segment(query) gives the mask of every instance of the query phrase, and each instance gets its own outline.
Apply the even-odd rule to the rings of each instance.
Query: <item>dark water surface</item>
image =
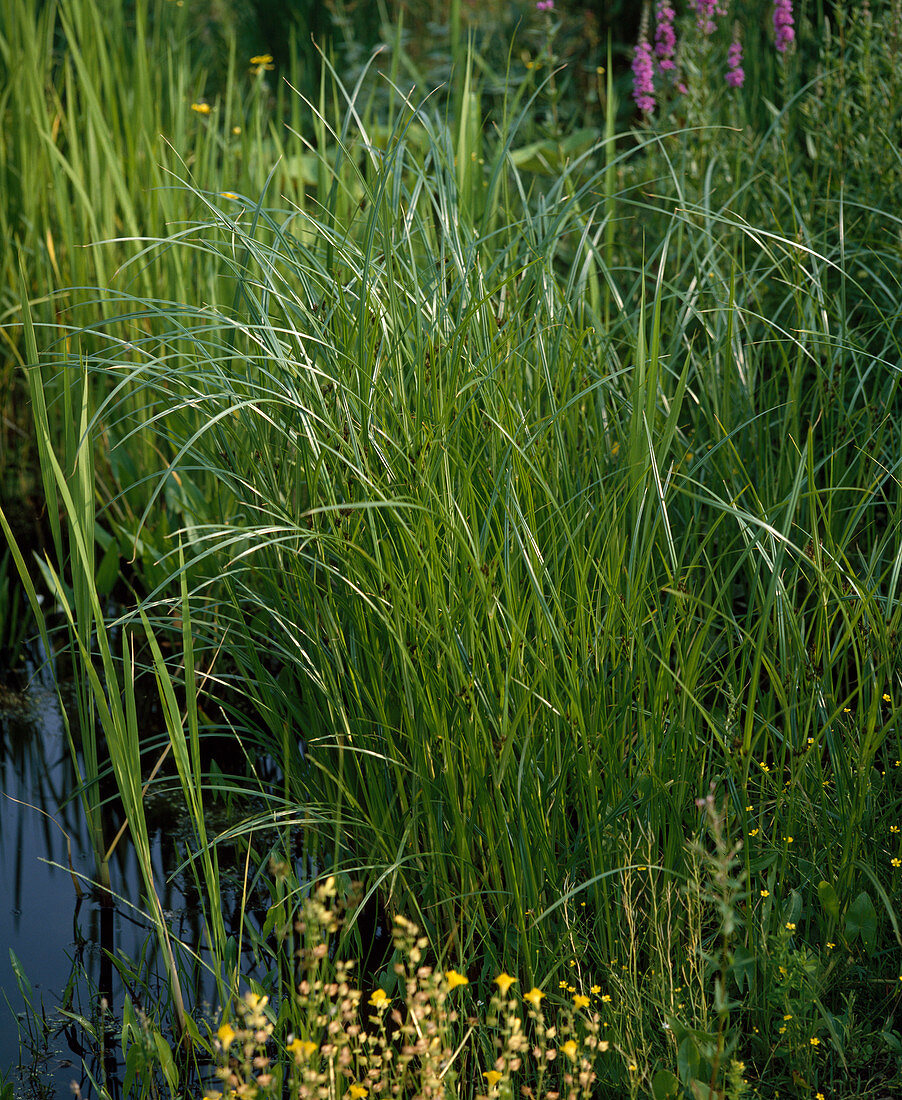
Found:
[[[144,975],[156,976],[156,941],[141,914],[141,879],[134,853],[126,838],[117,846],[110,869],[114,903],[92,884],[94,863],[51,666],[31,650],[15,676],[0,668],[0,1002],[0,1082],[10,1081],[20,1097],[72,1096],[76,1082],[85,1098],[93,1092],[82,1065],[83,1054],[96,1080],[105,1075],[112,1095],[116,1096],[121,1071],[118,1029],[126,988],[107,952],[145,961]],[[200,921],[187,884],[170,873],[180,856],[178,823],[161,815],[152,837],[156,879],[174,934],[188,944],[200,942]],[[105,1054],[87,1048],[85,1032],[72,1016],[86,1017],[101,1035],[100,1000],[105,997],[111,1008]],[[199,977],[189,1000],[203,1010],[205,996],[212,996],[212,982]],[[135,999],[143,992],[139,985],[130,990]],[[19,987],[25,982],[30,1009]],[[20,967],[18,980],[11,951]]]

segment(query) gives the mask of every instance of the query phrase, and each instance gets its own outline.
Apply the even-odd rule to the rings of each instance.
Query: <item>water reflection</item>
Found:
[[[76,1082],[84,1098],[93,1094],[82,1060],[96,1080],[105,1080],[111,1096],[119,1095],[121,1074],[118,1028],[114,1028],[127,993],[139,1008],[147,990],[167,1002],[156,940],[143,916],[142,881],[136,856],[125,836],[109,861],[112,896],[92,882],[94,865],[90,840],[78,794],[78,782],[53,679],[53,665],[32,648],[17,675],[0,673],[0,946],[0,1034],[0,1081],[6,1073],[23,1097],[70,1096]],[[163,791],[147,804],[155,878],[174,935],[185,944],[198,945],[202,940],[202,919],[190,874],[172,875],[183,860],[190,832]],[[184,967],[188,1009],[202,1015],[214,996],[214,983],[201,964]],[[110,801],[105,830],[111,838],[119,828]]]

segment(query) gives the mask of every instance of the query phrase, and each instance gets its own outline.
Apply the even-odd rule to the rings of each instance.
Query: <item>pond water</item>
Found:
[[[111,1021],[120,1018],[126,989],[109,953],[132,960],[143,959],[145,975],[155,975],[156,941],[141,914],[141,878],[134,852],[127,841],[118,845],[110,866],[114,903],[91,883],[94,864],[61,710],[53,680],[53,667],[31,648],[15,675],[0,669],[0,1035],[0,1080],[12,1083],[17,1097],[73,1096],[75,1082],[84,1098],[93,1095],[81,1058],[98,1081],[105,1075],[112,1095],[117,1095],[121,1070],[117,1031],[111,1026],[105,1053],[86,1049],[86,1033],[73,1017],[82,1016],[101,1032],[100,998],[108,1000]],[[190,945],[200,941],[199,918],[188,880],[171,873],[180,860],[178,823],[160,812],[151,838],[157,880],[174,935]],[[200,970],[189,1002],[199,1006],[214,993]]]

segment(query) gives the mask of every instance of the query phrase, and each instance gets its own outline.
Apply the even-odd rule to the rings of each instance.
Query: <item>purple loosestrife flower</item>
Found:
[[[785,53],[793,43],[795,36],[792,8],[792,0],[774,0],[773,23],[775,34],[775,47],[778,52]]]
[[[728,85],[734,88],[741,88],[744,82],[744,71],[742,67],[743,54],[741,42],[737,39],[729,46],[727,54],[727,64],[728,70],[725,76],[725,80]]]
[[[674,28],[675,11],[668,0],[659,0],[656,11],[655,47],[654,52],[658,60],[658,68],[661,72],[676,69],[674,58],[676,47],[676,36]]]
[[[711,35],[716,31],[715,14],[725,14],[721,4],[718,0],[693,0],[696,12],[698,29],[706,35]]]
[[[634,77],[634,85],[633,96],[640,110],[647,113],[653,112],[655,105],[653,71],[653,60],[651,47],[644,34],[640,38],[635,48],[632,69]]]

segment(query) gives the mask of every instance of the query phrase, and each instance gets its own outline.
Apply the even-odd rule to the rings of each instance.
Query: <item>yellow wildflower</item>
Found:
[[[504,971],[493,980],[498,986],[502,996],[506,996],[509,990],[511,985],[515,983],[517,979],[509,975]]]
[[[531,1004],[534,1008],[538,1009],[540,1007],[540,1003],[545,994],[544,992],[536,987],[533,987],[529,992],[525,994],[523,999]]]
[[[498,1071],[493,1069],[493,1070],[486,1071],[482,1074],[486,1079],[490,1088],[494,1088],[502,1078],[502,1074]]]
[[[448,985],[449,989],[453,989],[463,985],[468,984],[468,978],[464,975],[452,969],[445,972],[444,977]]]
[[[389,1003],[390,999],[384,990],[380,987],[375,990],[371,996],[368,1003],[372,1006],[381,1009],[386,1007]]]
[[[563,1044],[560,1049],[571,1061],[575,1061],[577,1053],[577,1043],[571,1039]]]
[[[211,109],[210,105],[204,102],[196,102],[191,104],[191,109],[197,113],[204,115],[208,115],[211,113]]]
[[[287,1049],[293,1056],[297,1062],[310,1058],[317,1049],[317,1044],[309,1040],[302,1040],[295,1038],[288,1044]]]
[[[227,1049],[235,1039],[237,1033],[228,1023],[224,1023],[219,1028],[217,1032],[217,1038],[222,1045],[223,1049]]]
[[[364,1100],[364,1098],[368,1096],[368,1089],[361,1084],[355,1083],[350,1086],[347,1094],[350,1098],[350,1100]]]
[[[578,993],[574,998],[574,1005],[577,1010],[588,1007],[590,1001],[589,997]]]
[[[816,1046],[820,1045],[821,1040],[817,1037],[811,1037],[809,1041],[811,1046]]]

